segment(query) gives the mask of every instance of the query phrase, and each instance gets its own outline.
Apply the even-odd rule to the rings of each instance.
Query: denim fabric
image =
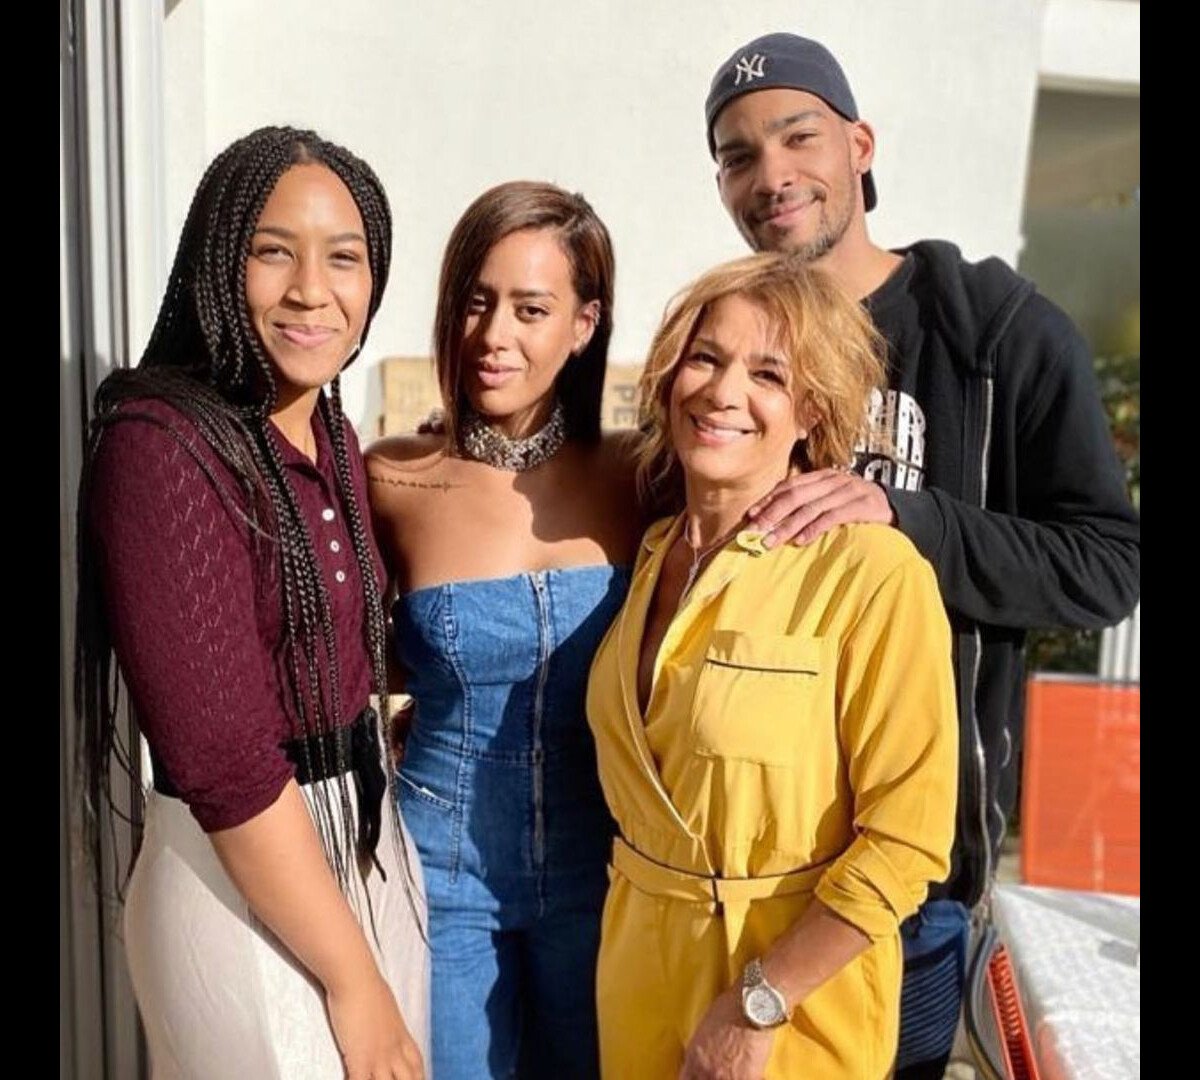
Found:
[[[629,589],[629,571],[621,567],[591,566],[434,586],[401,596],[393,608],[396,649],[417,707],[396,786],[402,815],[416,842],[425,872],[432,948],[433,1077],[443,1080],[535,1075],[594,1078],[598,1071],[594,993],[594,974],[613,825],[598,781],[594,747],[583,708],[592,655]]]
[[[941,899],[928,901],[900,926],[904,959],[896,1080],[916,1080],[927,1075],[941,1076],[951,1052],[963,1000],[966,959],[970,929],[970,911],[957,900]]]

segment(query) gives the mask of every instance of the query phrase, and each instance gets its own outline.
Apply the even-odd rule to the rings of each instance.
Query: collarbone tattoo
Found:
[[[421,481],[380,475],[374,472],[368,472],[368,478],[370,482],[396,486],[439,491],[444,493],[465,486],[461,483],[454,483],[447,481]]]

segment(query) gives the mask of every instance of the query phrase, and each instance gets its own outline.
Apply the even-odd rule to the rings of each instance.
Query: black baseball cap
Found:
[[[819,97],[844,118],[852,122],[859,119],[856,103],[843,70],[831,52],[818,42],[788,33],[773,33],[757,38],[735,51],[714,75],[705,106],[708,149],[715,157],[714,128],[717,117],[726,105],[744,94],[772,88],[785,88],[806,91]],[[862,177],[865,210],[871,210],[878,201],[872,173],[868,171]]]

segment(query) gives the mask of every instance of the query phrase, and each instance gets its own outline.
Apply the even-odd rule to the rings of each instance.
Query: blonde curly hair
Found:
[[[725,296],[740,296],[759,307],[768,317],[791,368],[791,391],[799,420],[802,415],[809,429],[804,451],[804,465],[811,469],[851,465],[856,442],[866,433],[869,393],[884,384],[886,344],[861,305],[843,291],[828,274],[787,253],[762,253],[725,263],[706,272],[671,299],[656,335],[638,384],[639,424],[644,436],[638,462],[638,489],[649,504],[659,507],[678,506],[682,500],[682,474],[672,446],[669,422],[669,397],[678,367],[711,305]]]

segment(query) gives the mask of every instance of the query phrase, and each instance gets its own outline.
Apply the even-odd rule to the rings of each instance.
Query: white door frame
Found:
[[[76,783],[74,710],[72,704],[75,586],[75,501],[87,420],[95,387],[110,369],[133,362],[147,338],[166,275],[161,67],[163,7],[145,0],[60,0],[60,691],[60,1077],[70,1080],[134,1080],[147,1074],[144,1048],[119,935],[120,909],[114,898],[121,871],[127,866],[137,827],[118,823],[112,844],[103,843],[98,887],[80,841],[81,795]],[[134,785],[122,775],[114,777],[114,795],[128,807],[136,805]],[[137,735],[130,724],[126,735],[137,747]]]

